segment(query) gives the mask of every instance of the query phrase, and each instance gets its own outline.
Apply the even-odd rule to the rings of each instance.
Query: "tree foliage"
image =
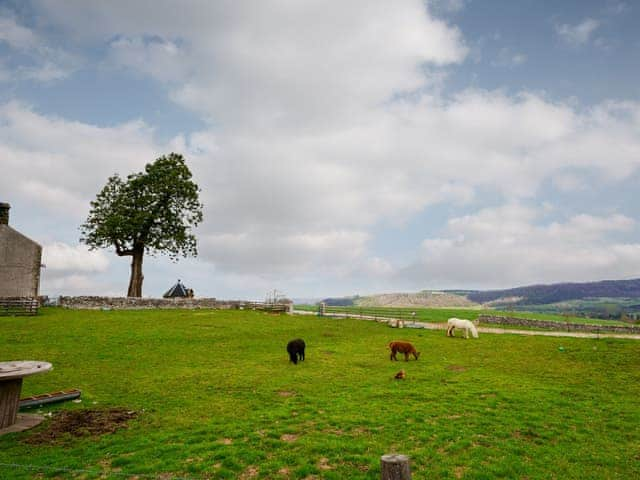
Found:
[[[174,260],[181,256],[197,256],[196,236],[190,230],[202,221],[202,205],[199,200],[199,188],[192,180],[192,175],[181,154],[172,153],[146,165],[144,172],[130,174],[124,181],[117,173],[109,178],[106,184],[91,203],[91,208],[85,223],[80,227],[82,235],[80,240],[92,249],[113,247],[118,256],[132,256],[132,271],[128,296],[141,296],[142,274],[142,260],[144,253],[155,254],[167,254]]]

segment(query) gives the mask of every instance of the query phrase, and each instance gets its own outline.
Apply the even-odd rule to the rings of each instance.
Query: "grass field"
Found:
[[[478,340],[450,339],[439,331],[391,329],[376,322],[273,315],[243,311],[74,311],[45,308],[41,316],[30,318],[0,318],[0,361],[27,359],[52,361],[54,371],[25,379],[24,396],[76,386],[83,391],[82,404],[65,403],[42,411],[123,407],[140,413],[126,428],[108,435],[64,437],[40,446],[28,443],[30,437],[48,428],[0,437],[0,479],[48,478],[286,478],[379,479],[379,459],[383,453],[398,452],[410,455],[414,478],[445,479],[565,479],[640,478],[640,342],[628,340],[527,337],[511,335],[482,335]],[[397,338],[412,341],[422,353],[419,361],[390,362],[386,345]],[[307,341],[307,360],[296,366],[289,364],[285,349],[286,341],[299,336]],[[403,367],[407,380],[395,381],[392,376]]]

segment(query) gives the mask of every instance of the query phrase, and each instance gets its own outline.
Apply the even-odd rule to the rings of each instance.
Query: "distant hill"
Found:
[[[562,283],[546,285],[534,285],[502,290],[479,291],[467,293],[467,298],[474,302],[485,304],[536,305],[549,304],[571,300],[602,297],[613,298],[627,298],[640,297],[640,278],[631,280],[611,280],[583,283]]]
[[[350,306],[373,307],[451,307],[474,307],[478,305],[466,298],[466,296],[448,292],[426,290],[415,293],[391,293],[363,296],[356,296],[332,298],[326,298],[321,300],[329,306]]]
[[[468,308],[478,306],[475,302],[471,301],[465,296],[448,292],[426,290],[415,293],[390,293],[359,297],[353,300],[355,305],[370,307],[379,307],[383,306],[394,307],[426,307],[455,308],[453,307]]]

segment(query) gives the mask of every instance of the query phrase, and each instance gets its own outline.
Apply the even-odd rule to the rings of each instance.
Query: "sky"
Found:
[[[159,296],[180,279],[199,296],[259,300],[275,289],[295,299],[431,289],[488,289],[540,283],[640,277],[640,202],[636,202],[640,171],[640,3],[629,0],[429,0],[327,2],[311,0],[217,1],[165,1],[0,0],[0,201],[12,204],[10,225],[44,246],[41,293],[51,295],[126,295],[130,261],[107,249],[90,251],[78,241],[90,204],[111,174],[132,174],[165,153],[183,153],[201,191],[205,219],[196,231],[199,256],[174,262],[161,255],[145,257],[143,295]]]

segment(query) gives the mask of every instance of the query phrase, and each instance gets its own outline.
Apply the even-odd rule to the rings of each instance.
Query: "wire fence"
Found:
[[[318,306],[318,314],[328,316],[337,316],[347,318],[363,318],[377,320],[399,320],[405,322],[416,322],[416,312],[407,308],[379,307],[358,307],[324,306]]]

